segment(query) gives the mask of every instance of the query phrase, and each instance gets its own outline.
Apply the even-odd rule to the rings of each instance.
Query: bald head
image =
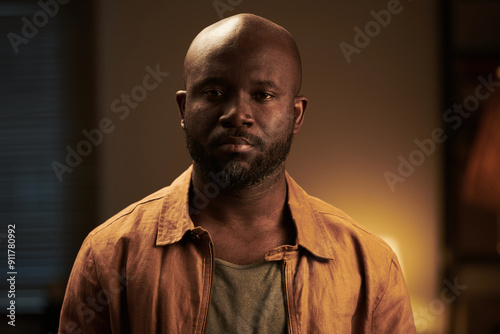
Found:
[[[293,76],[293,86],[294,94],[298,94],[301,85],[302,73],[299,51],[291,34],[284,28],[264,18],[251,14],[238,14],[219,21],[203,29],[192,42],[189,48],[184,61],[184,79],[187,86],[193,73],[198,73],[204,66],[209,66],[211,61],[215,59],[237,59],[259,55],[265,58],[272,51],[275,59],[288,64],[287,69]]]

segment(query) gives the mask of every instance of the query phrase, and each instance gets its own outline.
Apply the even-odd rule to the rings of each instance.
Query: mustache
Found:
[[[210,139],[208,144],[211,146],[216,146],[220,144],[224,140],[231,137],[239,137],[248,140],[251,144],[257,148],[262,149],[265,147],[264,141],[259,137],[255,135],[251,134],[244,130],[233,130],[227,129],[222,132],[217,134],[211,139]]]

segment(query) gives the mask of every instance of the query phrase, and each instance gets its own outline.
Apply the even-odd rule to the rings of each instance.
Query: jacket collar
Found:
[[[158,223],[156,246],[162,246],[174,243],[181,240],[186,232],[194,229],[195,227],[189,215],[189,191],[193,166],[192,165],[183,173],[168,187],[164,198]]]
[[[316,256],[327,259],[333,259],[333,250],[326,246],[330,244],[323,221],[320,216],[311,206],[309,199],[309,195],[286,173],[286,180],[288,188],[288,203],[295,226],[297,230],[297,244],[311,253]],[[180,241],[186,233],[194,230],[195,226],[189,215],[189,191],[193,166],[191,166],[173,182],[166,192],[159,218],[156,245],[162,246],[174,243]],[[202,204],[205,199],[201,199]]]
[[[297,244],[307,250],[315,256],[327,259],[333,259],[333,249],[327,245],[331,245],[323,220],[317,211],[313,209],[309,196],[286,172],[286,178],[288,189],[288,203],[297,231]]]

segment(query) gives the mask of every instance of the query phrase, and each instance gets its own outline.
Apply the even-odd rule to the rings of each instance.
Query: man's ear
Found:
[[[181,127],[184,128],[184,121],[185,111],[186,95],[186,91],[184,90],[180,90],[176,92],[176,100],[179,107],[179,110],[181,118]]]
[[[297,134],[299,132],[304,120],[306,110],[308,105],[308,101],[307,97],[303,96],[297,96],[294,100],[294,125],[293,134]]]

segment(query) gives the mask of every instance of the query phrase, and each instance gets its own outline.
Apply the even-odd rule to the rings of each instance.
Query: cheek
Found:
[[[270,113],[263,127],[265,129],[265,133],[270,136],[279,136],[285,133],[287,134],[292,131],[294,124],[294,112],[293,108],[287,107],[289,108],[284,108],[280,110],[276,110]]]
[[[209,129],[211,125],[217,122],[217,118],[216,113],[212,110],[198,103],[190,103],[186,102],[184,121],[185,119],[185,125],[190,128],[191,131],[195,131],[199,132],[205,129]]]

